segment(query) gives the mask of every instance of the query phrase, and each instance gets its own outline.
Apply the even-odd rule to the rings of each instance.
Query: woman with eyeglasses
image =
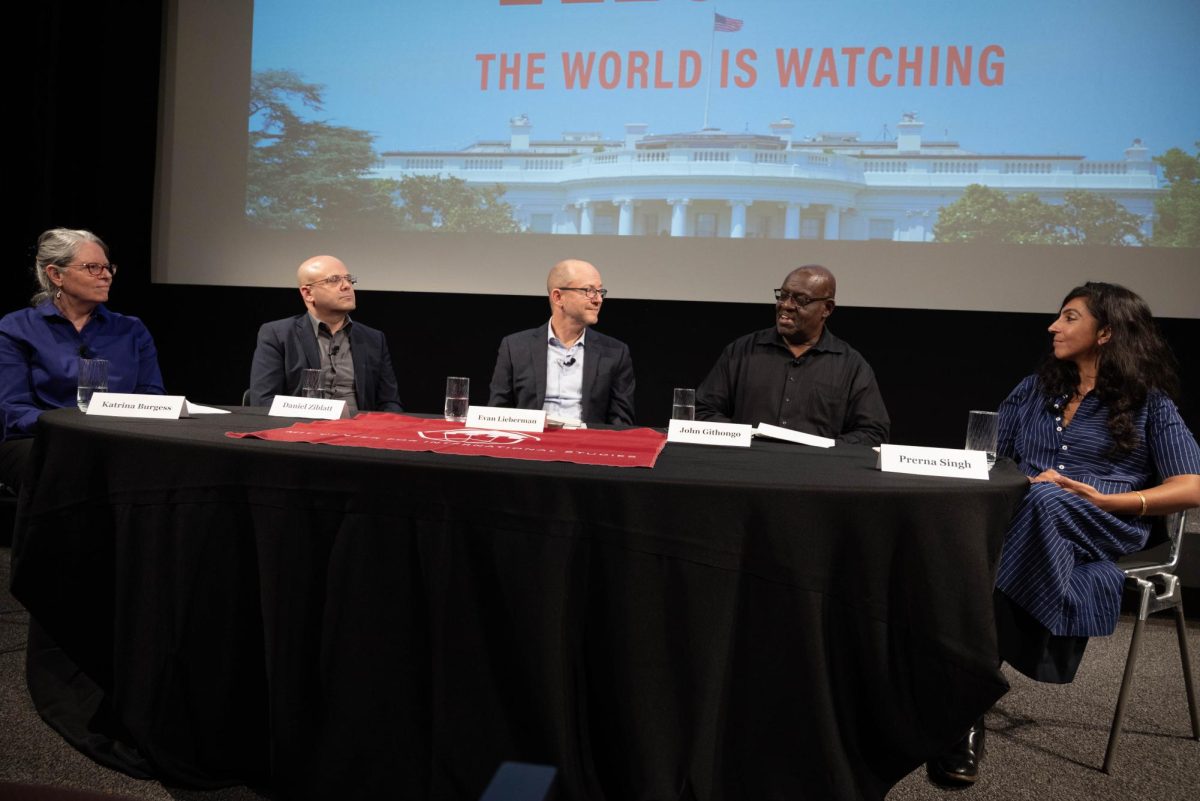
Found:
[[[141,320],[111,311],[105,306],[118,267],[110,261],[107,246],[90,231],[58,228],[46,231],[39,237],[34,272],[38,287],[30,306],[0,318],[0,414],[3,424],[3,440],[0,444],[0,483],[16,487],[38,416],[47,409],[75,406],[80,358],[108,360],[108,392],[165,394],[153,339]]]

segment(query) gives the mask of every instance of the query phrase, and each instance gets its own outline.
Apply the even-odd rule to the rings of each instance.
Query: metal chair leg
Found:
[[[1109,773],[1116,754],[1118,739],[1122,728],[1126,705],[1133,682],[1135,665],[1139,649],[1145,618],[1144,612],[1147,604],[1146,594],[1154,590],[1148,585],[1141,588],[1142,600],[1136,620],[1127,658],[1126,664],[1102,769],[1105,773]]]
[[[1176,627],[1180,650],[1182,667],[1192,728],[1193,739],[1200,740],[1200,714],[1198,710],[1186,635],[1186,624],[1181,601],[1175,608]]]

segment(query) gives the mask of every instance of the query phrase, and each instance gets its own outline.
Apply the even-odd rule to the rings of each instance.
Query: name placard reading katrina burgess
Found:
[[[880,448],[878,464],[882,471],[934,476],[989,480],[986,452],[964,450],[882,444]]]
[[[465,426],[469,428],[530,432],[541,432],[545,430],[545,410],[531,410],[481,406],[469,406]]]
[[[269,411],[269,416],[277,416],[297,418],[335,420],[341,418],[345,412],[346,401],[342,400],[311,398],[280,395],[275,395]]]
[[[87,411],[87,415],[102,416],[127,417],[159,419],[179,419],[185,402],[185,397],[126,393],[109,393],[95,392],[90,400]]]
[[[691,421],[672,419],[669,424],[667,442],[674,442],[725,446],[748,447],[752,444],[753,427],[749,425],[717,422]]]

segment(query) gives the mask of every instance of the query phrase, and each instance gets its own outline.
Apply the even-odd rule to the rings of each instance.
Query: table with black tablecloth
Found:
[[[846,446],[825,450],[761,440],[748,449],[668,444],[651,470],[229,439],[225,431],[252,431],[291,423],[252,412],[174,421],[93,418],[63,409],[43,415],[21,504],[13,552],[13,591],[56,647],[57,659],[41,661],[31,647],[29,679],[42,715],[99,758],[184,784],[264,783],[281,798],[477,798],[504,759],[555,765],[563,798],[576,799],[880,799],[900,777],[949,744],[1004,692],[992,624],[992,583],[1006,523],[1027,481],[1003,459],[986,482],[881,473],[871,449]]]

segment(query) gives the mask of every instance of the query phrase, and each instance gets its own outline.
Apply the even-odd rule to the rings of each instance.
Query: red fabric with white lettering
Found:
[[[666,441],[666,436],[648,428],[621,430],[550,430],[543,432],[511,432],[488,429],[469,429],[460,423],[388,413],[362,413],[352,419],[326,420],[298,423],[289,427],[242,433],[226,432],[227,437],[412,451],[430,451],[453,454],[624,467],[653,467]]]

